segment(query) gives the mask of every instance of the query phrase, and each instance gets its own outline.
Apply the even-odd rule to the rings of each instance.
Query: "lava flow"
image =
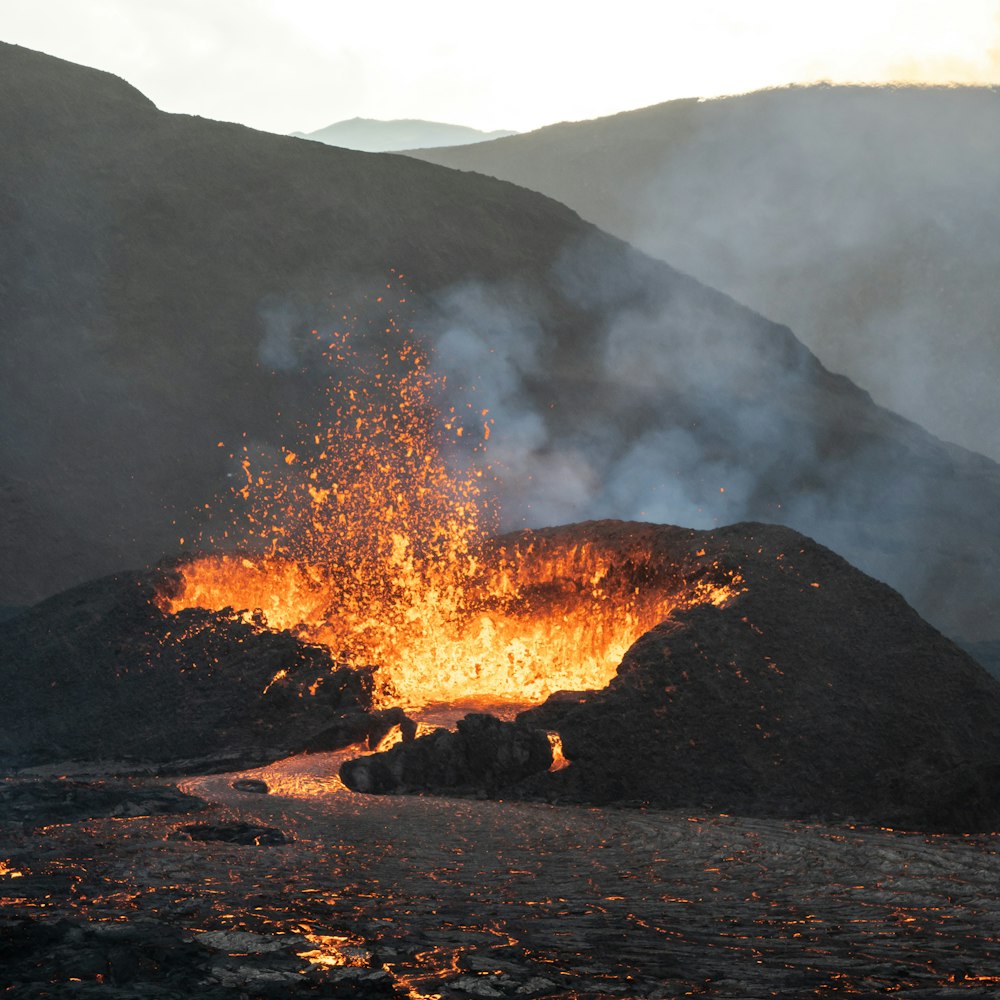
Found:
[[[377,666],[378,700],[412,707],[460,700],[537,702],[555,690],[604,688],[631,642],[676,608],[703,602],[724,603],[739,583],[715,572],[694,583],[669,567],[644,565],[607,546],[583,544],[568,549],[536,544],[529,533],[507,542],[491,539],[493,512],[483,485],[490,475],[476,464],[493,424],[486,409],[438,407],[444,382],[430,372],[426,351],[392,325],[386,329],[399,334],[398,349],[370,358],[349,333],[336,333],[327,340],[326,357],[341,378],[326,389],[325,413],[279,461],[256,471],[248,449],[241,454],[242,483],[233,498],[249,507],[248,524],[234,552],[204,555],[183,564],[175,588],[160,597],[161,610],[172,614],[189,607],[236,609],[261,627],[292,631],[304,639],[329,646],[340,663]],[[477,441],[466,463],[459,462],[457,445]]]

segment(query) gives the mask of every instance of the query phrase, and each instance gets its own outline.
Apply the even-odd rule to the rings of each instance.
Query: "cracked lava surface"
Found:
[[[366,970],[382,970],[383,991],[411,997],[509,996],[740,997],[855,995],[988,996],[1000,982],[1000,857],[995,836],[945,836],[745,818],[423,797],[372,797],[347,792],[334,775],[349,752],[296,757],[238,775],[265,779],[270,795],[234,790],[232,774],[181,779],[178,786],[212,804],[198,821],[244,821],[278,827],[294,840],[279,846],[247,846],[166,839],[192,815],[91,820],[30,831],[7,827],[0,875],[4,916],[67,917],[93,922],[155,920],[181,929],[227,958],[216,984],[234,984],[234,996],[271,995],[282,980],[332,985]],[[268,972],[268,954],[291,955],[302,968]],[[368,995],[356,978],[353,996]]]

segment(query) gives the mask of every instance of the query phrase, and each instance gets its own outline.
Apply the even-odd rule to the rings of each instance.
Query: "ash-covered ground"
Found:
[[[875,828],[663,812],[416,797],[363,796],[344,790],[335,777],[343,755],[298,756],[245,774],[185,778],[179,788],[210,803],[200,812],[45,823],[43,812],[13,822],[9,809],[2,830],[0,976],[6,997],[227,998],[308,996],[511,997],[788,997],[821,996],[988,997],[1000,983],[1000,901],[996,893],[1000,864],[995,836],[934,836]],[[243,844],[187,839],[183,826],[230,835],[238,822],[283,833],[286,843]],[[264,780],[270,794],[232,788],[238,777]],[[16,784],[43,780],[22,774]]]

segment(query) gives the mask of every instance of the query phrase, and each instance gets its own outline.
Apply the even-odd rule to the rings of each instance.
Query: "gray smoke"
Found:
[[[567,299],[601,311],[604,319],[595,337],[568,343],[555,353],[522,287],[466,284],[437,296],[434,313],[419,324],[433,332],[435,366],[445,373],[457,399],[471,392],[496,420],[486,459],[501,474],[505,523],[537,525],[600,517],[634,518],[705,527],[747,517],[775,462],[813,464],[817,453],[806,422],[791,424],[773,399],[796,396],[798,386],[812,376],[807,352],[792,353],[793,364],[770,368],[775,351],[761,344],[762,327],[753,315],[728,303],[722,314],[717,307],[724,300],[679,275],[669,300],[652,304],[632,299],[634,275],[624,269],[614,274],[586,244],[568,249],[556,266],[556,279]],[[731,314],[743,317],[742,329],[732,330]],[[746,457],[760,456],[753,468]]]
[[[939,442],[917,426],[873,405],[869,396],[845,378],[827,371],[791,333],[682,274],[634,256],[612,266],[597,239],[566,248],[551,275],[563,299],[538,303],[516,284],[463,284],[435,297],[434,308],[417,321],[435,343],[435,364],[445,372],[456,404],[470,395],[496,419],[486,458],[499,473],[504,527],[535,526],[596,518],[634,519],[706,528],[748,519],[789,524],[835,549],[860,567],[902,590],[923,612],[938,620],[969,599],[952,575],[957,554],[980,546],[982,566],[968,565],[982,585],[996,546],[977,533],[989,514],[979,508],[1000,486],[1000,469],[986,459]],[[591,327],[576,326],[574,309],[586,309]]]
[[[552,196],[604,229],[792,329],[831,370],[845,373],[883,405],[921,424],[939,436],[1000,460],[1000,282],[1000,88],[918,88],[811,87],[782,89],[711,101],[678,101],[601,120],[554,127],[514,139],[458,150],[421,153],[423,159],[492,174]]]
[[[503,481],[503,522],[505,527],[562,523],[576,518],[593,489],[593,474],[588,457],[556,450],[542,404],[530,387],[545,377],[545,337],[538,315],[538,303],[532,304],[525,289],[515,284],[488,286],[472,282],[446,290],[436,298],[432,316],[423,318],[436,333],[434,364],[446,377],[456,398],[473,398],[493,416],[495,430],[485,458]]]
[[[638,207],[626,238],[796,331],[832,370],[845,372],[883,405],[919,422],[938,435],[1000,459],[1000,398],[995,390],[1000,373],[997,235],[1000,231],[1000,92],[987,90],[821,88],[783,91],[701,104],[698,128],[668,149],[653,177],[633,194]]]
[[[261,299],[257,306],[257,317],[262,331],[257,350],[258,361],[267,369],[277,372],[291,372],[301,367],[305,358],[315,356],[316,351],[308,332],[314,311],[292,298],[275,295],[267,295]]]

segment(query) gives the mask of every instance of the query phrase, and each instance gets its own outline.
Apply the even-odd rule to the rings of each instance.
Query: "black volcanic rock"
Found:
[[[458,722],[456,732],[441,729],[411,741],[400,743],[384,752],[346,761],[340,768],[341,781],[351,790],[377,794],[420,791],[495,795],[552,765],[552,752],[546,733],[528,726],[503,722],[487,714],[473,713]]]
[[[226,769],[273,759],[298,747],[344,709],[370,706],[371,674],[336,665],[326,648],[303,643],[287,632],[273,632],[255,626],[230,609],[218,613],[191,609],[176,615],[163,615],[156,603],[157,592],[170,588],[170,570],[122,574],[89,583],[40,603],[0,627],[0,670],[5,694],[0,704],[0,758],[11,764],[103,759],[180,763],[195,757],[197,769],[213,769],[212,756]]]
[[[17,606],[125,566],[148,565],[198,533],[215,510],[210,501],[240,477],[235,441],[273,457],[313,412],[328,375],[311,332],[349,325],[383,351],[386,310],[413,310],[413,326],[437,348],[436,360],[457,397],[464,385],[496,419],[489,458],[503,472],[501,494],[508,526],[614,515],[709,526],[741,519],[784,521],[810,533],[901,590],[934,623],[974,641],[1000,636],[1000,467],[940,441],[876,405],[847,379],[829,373],[792,333],[583,222],[569,208],[508,183],[387,154],[365,154],[159,111],[116,78],[6,44],[0,48],[0,407],[0,602]],[[410,292],[380,303],[391,267],[406,274]]]
[[[188,840],[201,842],[218,841],[249,846],[276,846],[290,843],[291,839],[279,829],[243,822],[217,824],[203,823],[188,824],[180,827],[169,835],[168,840]]]
[[[53,969],[73,980],[73,994],[84,998],[109,994],[124,997],[180,995],[186,987],[212,999],[232,995],[209,987],[200,991],[210,967],[211,951],[192,940],[191,935],[159,922],[138,919],[122,924],[93,924],[87,921],[18,919],[4,918],[0,928],[0,957],[5,973],[5,992],[17,998],[54,996]]]
[[[798,817],[826,817],[941,830],[995,829],[1000,819],[1000,685],[958,647],[920,619],[895,591],[857,571],[834,553],[789,529],[744,523],[695,536],[703,550],[740,566],[744,590],[725,607],[703,605],[677,612],[637,640],[625,656],[611,685],[580,702],[559,699],[518,716],[521,722],[558,730],[570,767],[531,779],[521,791],[579,803],[642,802],[665,808]],[[656,527],[635,525],[636,541],[653,547]],[[588,530],[599,537],[602,525]]]
[[[19,823],[39,826],[54,823],[66,823],[91,818],[108,816],[123,817],[147,816],[164,813],[185,813],[206,808],[204,802],[173,787],[143,784],[127,784],[120,782],[93,782],[58,780],[23,780],[0,783],[0,823]]]
[[[303,997],[361,1000],[398,996],[391,975],[380,968],[317,968],[298,954],[309,946],[305,937],[290,933],[266,935],[240,931],[193,932],[164,918],[130,914],[128,920],[45,919],[0,915],[0,959],[5,997],[17,1000],[70,996],[86,1000],[183,1000],[192,996],[204,1000],[240,1000],[247,997],[275,1000]]]
[[[259,794],[264,795],[269,794],[270,790],[266,782],[260,779],[248,778],[243,778],[232,781],[230,786],[235,790],[255,794]]]

